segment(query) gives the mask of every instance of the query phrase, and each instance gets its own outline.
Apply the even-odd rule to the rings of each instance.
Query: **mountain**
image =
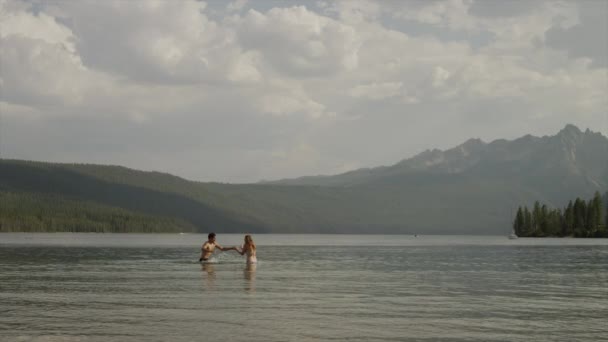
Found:
[[[535,137],[528,135],[513,141],[501,140],[486,143],[478,139],[471,139],[456,147],[445,151],[435,149],[425,151],[411,158],[403,160],[392,166],[360,169],[333,176],[312,176],[268,182],[263,184],[300,185],[333,186],[355,186],[380,182],[385,182],[389,179],[397,179],[415,174],[469,176],[487,178],[502,176],[515,177],[527,185],[534,186],[539,182],[547,183],[548,179],[562,185],[567,185],[571,182],[592,188],[604,188],[608,186],[608,140],[602,134],[589,131],[581,132],[576,126],[568,125],[555,136]]]
[[[0,201],[24,202],[28,205],[12,205],[11,217],[29,216],[29,223],[55,216],[54,212],[62,213],[63,221],[78,210],[64,210],[81,202],[90,204],[86,210],[94,213],[100,205],[106,214],[104,218],[116,216],[116,210],[122,210],[123,223],[137,221],[143,229],[159,221],[169,222],[173,231],[181,229],[188,231],[306,233],[407,233],[430,234],[503,234],[509,231],[513,214],[519,205],[531,205],[535,199],[555,207],[564,206],[568,200],[578,197],[590,199],[595,191],[605,192],[608,188],[608,139],[601,134],[587,130],[583,132],[573,125],[568,125],[554,136],[535,137],[528,135],[512,141],[498,140],[488,143],[473,138],[449,150],[429,150],[390,166],[362,169],[331,176],[317,176],[241,185],[193,182],[167,174],[138,171],[116,166],[44,163],[8,160],[0,160]],[[17,218],[3,224],[0,216],[0,228],[18,224]],[[50,198],[60,198],[59,204],[49,209]],[[84,220],[82,226],[93,224]]]

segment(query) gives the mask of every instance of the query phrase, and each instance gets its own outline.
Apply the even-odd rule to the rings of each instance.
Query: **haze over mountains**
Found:
[[[0,161],[0,193],[9,194],[21,193],[50,195],[77,201],[88,201],[147,215],[180,220],[194,231],[301,233],[406,233],[429,234],[504,234],[510,231],[510,222],[517,207],[537,200],[559,208],[575,197],[590,198],[595,191],[605,192],[608,188],[608,139],[601,134],[568,125],[554,136],[535,137],[527,135],[513,141],[497,140],[487,143],[475,138],[449,150],[429,150],[390,166],[355,170],[334,176],[313,176],[252,184],[239,185],[191,182],[171,175],[138,171],[112,166],[57,164],[4,160]]]
[[[608,176],[608,146],[606,137],[599,133],[595,133],[589,130],[582,132],[574,125],[568,125],[554,136],[536,137],[527,135],[513,141],[501,140],[486,143],[478,139],[471,139],[456,147],[445,151],[436,149],[425,151],[411,158],[403,160],[392,166],[360,169],[333,176],[312,176],[268,182],[268,184],[332,186],[354,186],[369,183],[381,182],[413,174],[425,173],[429,175],[470,175],[476,177],[496,177],[496,175],[517,177],[534,185],[530,180],[539,181],[539,177],[543,179],[555,177],[566,177],[566,179],[560,179],[558,184],[565,184],[569,181],[581,182],[581,184],[588,184],[591,188],[607,186]]]

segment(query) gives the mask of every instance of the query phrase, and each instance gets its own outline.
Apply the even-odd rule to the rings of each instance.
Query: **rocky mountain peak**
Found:
[[[485,145],[485,142],[478,138],[471,138],[463,143],[461,146],[466,147],[476,147]]]
[[[579,128],[574,125],[570,124],[568,124],[561,130],[560,130],[556,136],[560,138],[563,142],[568,140],[573,141],[579,141],[583,135],[587,134],[583,133]],[[589,129],[587,133],[590,133]]]
[[[574,155],[577,147],[583,140],[586,134],[590,134],[590,131],[584,133],[577,127],[571,124],[567,124],[554,138],[560,143],[562,147],[570,156],[568,159],[572,160],[575,159]]]
[[[566,125],[558,134],[558,135],[567,134],[579,135],[582,134],[582,131],[576,126],[572,124],[566,124]]]

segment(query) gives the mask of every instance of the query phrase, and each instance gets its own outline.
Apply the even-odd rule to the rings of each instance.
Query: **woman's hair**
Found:
[[[244,241],[245,239],[245,245],[249,245],[252,249],[256,249],[255,243],[254,243],[252,238],[251,235],[245,235]]]

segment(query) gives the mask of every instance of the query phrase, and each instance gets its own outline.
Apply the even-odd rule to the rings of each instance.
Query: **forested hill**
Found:
[[[488,143],[473,139],[452,149],[427,151],[388,167],[358,170],[337,176],[312,177],[268,183],[240,185],[192,182],[169,174],[139,171],[117,166],[48,163],[13,160],[0,160],[0,231],[62,231],[151,232],[162,231],[314,233],[407,233],[430,234],[507,234],[511,228],[512,211],[519,205],[531,204],[537,200],[553,207],[563,207],[570,198],[593,196],[596,190],[604,193],[608,188],[608,139],[600,134],[568,125],[554,136],[540,137],[527,136],[511,141],[499,140]]]
[[[241,232],[245,224],[251,226],[252,230],[262,230],[262,226],[256,227],[254,220],[239,220],[239,215],[224,212],[221,207],[221,196],[214,197],[201,185],[166,174],[138,171],[116,166],[44,163],[25,161],[1,160],[0,165],[0,221],[2,231],[33,230],[37,231],[54,230],[93,231],[179,231],[184,232],[209,230],[214,228],[226,232]]]

